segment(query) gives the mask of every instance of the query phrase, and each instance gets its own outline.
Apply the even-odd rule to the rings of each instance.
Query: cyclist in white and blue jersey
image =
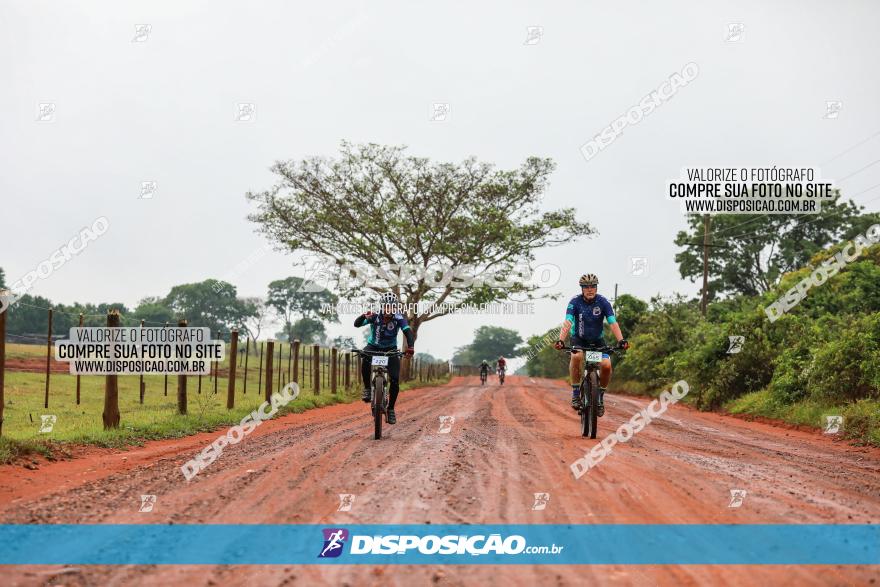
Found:
[[[354,327],[370,326],[370,332],[367,344],[363,349],[367,351],[396,351],[398,334],[402,332],[406,339],[408,347],[406,353],[411,357],[414,353],[415,338],[406,317],[399,311],[398,297],[393,292],[386,292],[379,297],[380,310],[378,314],[368,312],[355,318]],[[396,423],[396,415],[394,409],[399,391],[400,359],[396,356],[390,356],[387,367],[390,381],[387,420],[390,425]],[[362,401],[369,403],[371,399],[371,358],[365,355],[362,359],[361,371],[364,387]]]

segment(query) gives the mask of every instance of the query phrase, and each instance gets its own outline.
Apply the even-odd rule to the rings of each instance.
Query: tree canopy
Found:
[[[201,282],[174,286],[165,298],[164,303],[178,316],[187,318],[189,327],[209,327],[212,332],[227,331],[242,324],[252,310],[246,303],[236,297],[236,288],[231,284],[214,279],[208,279]]]
[[[453,281],[443,283],[431,278],[431,271],[442,266],[476,275],[488,272],[509,277],[534,260],[534,250],[560,244],[595,232],[587,223],[576,221],[574,208],[540,211],[539,204],[555,164],[549,159],[529,157],[515,170],[502,170],[471,157],[460,163],[440,163],[406,154],[405,147],[342,143],[338,158],[316,157],[275,163],[271,169],[279,181],[266,191],[246,194],[259,208],[250,217],[268,238],[294,252],[308,251],[323,257],[336,268],[336,289],[349,299],[370,291],[393,290],[404,303],[435,302],[407,312],[414,333],[422,323],[449,314],[453,309],[436,304],[480,303],[503,300],[519,294],[532,298],[539,287],[519,277],[501,286],[496,282],[461,287]],[[391,286],[350,284],[338,269],[349,263],[359,263],[393,275],[397,283]],[[409,278],[402,273],[412,266],[423,268],[422,274]]]
[[[491,363],[500,356],[507,358],[518,356],[517,346],[522,343],[522,338],[515,330],[493,326],[481,326],[474,332],[474,339],[470,344],[458,349],[453,358],[454,363],[462,365],[477,365],[484,359]]]
[[[761,295],[777,284],[782,275],[807,265],[813,255],[832,244],[849,239],[880,220],[880,213],[861,214],[862,206],[838,199],[822,202],[821,213],[814,215],[716,215],[711,218],[709,260],[709,298],[713,299],[720,295],[742,294],[752,296]],[[675,256],[681,276],[694,282],[702,279],[703,265],[702,259],[703,221],[702,216],[692,215],[688,219],[689,229],[676,234],[675,244],[685,248]]]
[[[319,319],[332,322],[339,322],[335,312],[322,312],[322,307],[326,304],[332,307],[337,303],[338,297],[325,288],[311,287],[304,287],[306,281],[302,278],[295,276],[269,282],[266,306],[271,307],[284,324],[284,331],[289,340],[298,339],[307,342],[293,332],[295,322],[292,318],[297,315],[301,317],[298,333],[308,333],[311,338],[318,334],[323,335],[325,329]],[[316,330],[315,324],[320,324],[320,329]]]

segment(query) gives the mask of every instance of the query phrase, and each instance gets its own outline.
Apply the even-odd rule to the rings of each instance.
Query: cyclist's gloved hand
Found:
[[[618,348],[625,350],[627,350],[630,346],[627,340],[625,339],[621,339],[618,343]]]
[[[560,339],[554,343],[554,348],[558,350],[561,350],[565,345],[564,341]]]
[[[408,356],[413,356],[415,352],[414,347],[408,347],[405,352]]]

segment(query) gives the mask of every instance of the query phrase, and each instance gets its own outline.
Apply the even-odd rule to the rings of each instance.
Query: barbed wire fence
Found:
[[[179,413],[186,414],[186,381],[196,379],[196,393],[220,393],[219,380],[226,379],[226,407],[229,411],[235,407],[236,394],[247,395],[249,381],[256,375],[257,389],[250,392],[262,393],[266,400],[291,382],[298,385],[301,393],[355,394],[362,388],[360,358],[349,349],[303,342],[299,340],[256,340],[247,334],[241,342],[239,329],[216,329],[212,330],[212,340],[223,340],[226,345],[225,359],[213,362],[210,375],[177,375]],[[45,336],[34,333],[7,333],[7,311],[0,312],[0,436],[2,434],[5,382],[5,373],[31,373],[44,375],[44,409],[51,405],[53,381],[59,378],[75,377],[75,405],[81,404],[81,376],[71,374],[69,364],[54,361],[54,343],[67,337],[53,332],[53,316],[57,314],[75,316],[79,326],[84,326],[88,317],[92,326],[98,318],[109,326],[115,313],[115,327],[121,324],[119,312],[111,309],[107,314],[87,314],[37,306],[19,301],[18,304],[47,312],[48,326]],[[449,363],[423,360],[417,357],[404,357],[401,362],[400,381],[429,382],[449,373]],[[117,377],[138,377],[138,401],[142,405],[149,390],[143,374],[107,375],[106,389],[117,389]],[[34,352],[7,358],[7,343],[32,346],[45,345],[45,362]],[[170,327],[169,322],[156,322],[128,315],[126,325]],[[111,394],[105,392],[105,414],[115,412],[118,427],[118,397],[108,398]],[[164,375],[161,392],[168,396],[168,375]]]

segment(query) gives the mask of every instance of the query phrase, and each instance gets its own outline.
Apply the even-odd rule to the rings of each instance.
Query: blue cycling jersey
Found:
[[[609,324],[615,323],[616,319],[613,309],[609,301],[603,296],[597,294],[593,300],[588,302],[581,294],[569,300],[566,312],[566,318],[572,325],[570,331],[571,336],[586,341],[600,341],[603,336],[603,322],[606,318]]]
[[[364,323],[370,325],[370,334],[368,339],[368,343],[382,348],[391,348],[397,346],[398,332],[411,330],[406,317],[396,312],[386,323],[379,314],[375,314],[366,319]]]

